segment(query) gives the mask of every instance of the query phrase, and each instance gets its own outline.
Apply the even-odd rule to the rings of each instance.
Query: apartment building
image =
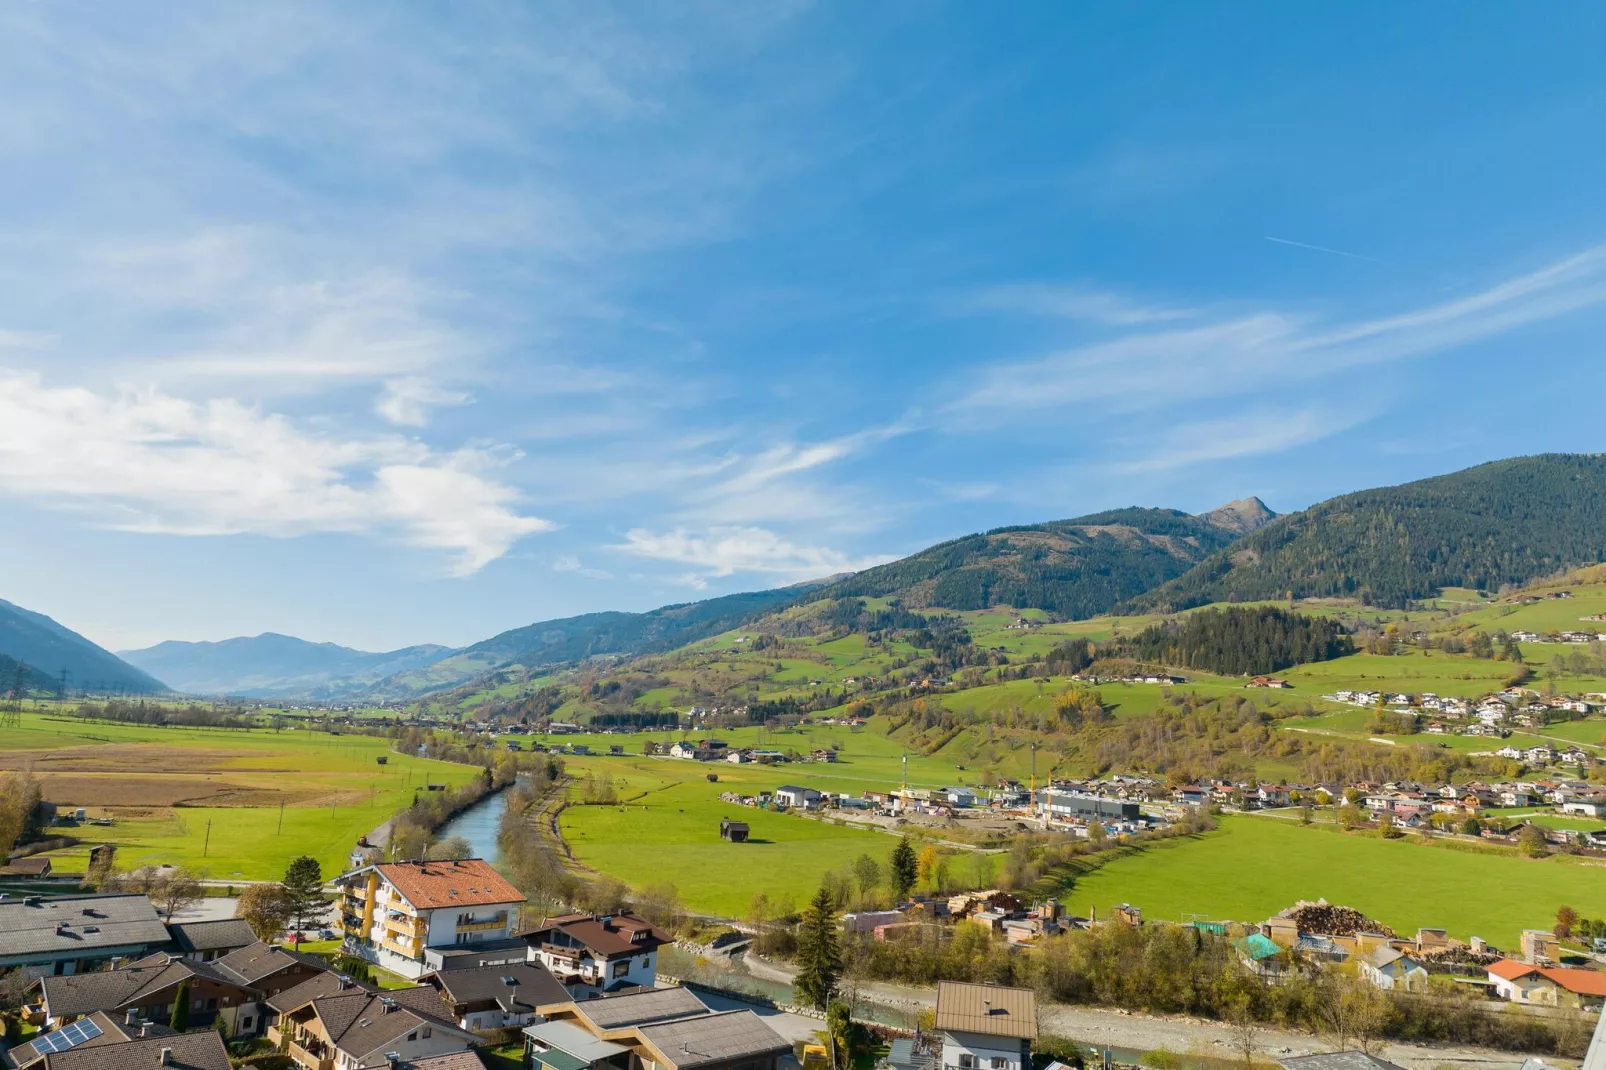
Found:
[[[367,865],[342,875],[336,882],[342,889],[339,924],[347,951],[414,980],[431,971],[424,954],[430,948],[470,947],[480,943],[509,940],[516,926],[519,907],[526,899],[484,859],[402,862]]]

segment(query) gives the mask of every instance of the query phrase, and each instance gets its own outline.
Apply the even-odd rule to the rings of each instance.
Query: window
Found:
[[[431,1037],[432,1033],[432,1027],[426,1025],[421,1032],[421,1036],[426,1039]]]
[[[1001,1057],[993,1057],[991,1061],[992,1070],[1007,1070],[1008,1066],[1008,1059]]]
[[[408,1042],[412,1042],[417,1040],[418,1036],[417,1032],[415,1031],[408,1034],[406,1038]]]
[[[616,978],[624,976],[628,974],[630,970],[630,964],[629,960],[624,960],[614,965],[612,976]]]
[[[239,1031],[243,1032],[247,1032],[251,1031],[254,1025],[254,1018],[247,1016],[239,1020]]]
[[[962,1053],[959,1057],[959,1066],[968,1070],[973,1070],[976,1066],[976,1057],[970,1053]]]

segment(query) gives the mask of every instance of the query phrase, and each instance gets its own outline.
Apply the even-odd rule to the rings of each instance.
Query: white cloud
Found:
[[[626,541],[612,549],[646,558],[695,566],[703,577],[726,577],[742,571],[785,575],[800,581],[843,572],[856,571],[893,559],[887,555],[856,558],[827,547],[799,544],[770,530],[754,527],[722,526],[694,532],[682,528],[660,533],[637,528],[626,533]]]
[[[1320,325],[1310,317],[1268,310],[1174,329],[1142,330],[1034,359],[1000,364],[980,372],[980,386],[962,385],[947,413],[995,423],[1023,411],[1087,402],[1115,403],[1134,408],[1168,403],[1176,399],[1224,396],[1264,390],[1271,381],[1299,381],[1367,365],[1425,356],[1606,301],[1606,247],[1596,248],[1465,297],[1396,315],[1331,326]]]
[[[50,388],[34,375],[0,376],[0,492],[87,511],[101,525],[122,530],[187,535],[258,534],[285,538],[315,532],[391,535],[411,545],[447,551],[454,575],[469,575],[506,552],[519,537],[551,529],[550,522],[518,513],[518,493],[488,475],[511,458],[494,450],[464,449],[444,453],[404,436],[345,437],[306,433],[282,415],[266,413],[227,398],[198,404],[150,389],[103,395],[80,387]]]
[[[413,376],[385,381],[383,395],[376,401],[375,411],[391,423],[400,426],[423,427],[428,423],[429,408],[467,404],[471,399],[467,393],[446,390],[424,379]]]
[[[614,579],[613,574],[605,570],[585,566],[577,556],[572,554],[567,554],[556,557],[551,565],[554,572],[574,574],[592,579],[605,580]]]

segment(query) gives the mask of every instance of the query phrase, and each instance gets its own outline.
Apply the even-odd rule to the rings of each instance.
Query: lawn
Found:
[[[1391,690],[1412,693],[1429,692],[1447,696],[1474,698],[1499,689],[1514,670],[1513,663],[1415,649],[1395,656],[1356,654],[1328,661],[1301,665],[1279,674],[1292,686],[1294,693],[1310,699],[1340,689],[1363,690]]]
[[[1113,905],[1125,902],[1141,907],[1148,918],[1260,921],[1300,900],[1319,899],[1353,907],[1405,934],[1422,927],[1443,927],[1461,939],[1477,934],[1502,947],[1515,948],[1522,927],[1550,928],[1559,905],[1569,904],[1585,917],[1606,916],[1606,878],[1599,865],[1559,856],[1537,861],[1475,843],[1420,844],[1408,839],[1385,841],[1372,834],[1340,832],[1334,825],[1304,826],[1263,817],[1224,817],[1219,830],[1193,839],[1175,840],[1119,857],[1077,880],[1066,900],[1074,911],[1084,914],[1091,906],[1106,916]]]
[[[83,806],[90,818],[111,817],[112,826],[86,825],[74,832],[87,843],[117,843],[120,864],[174,863],[190,865],[219,880],[278,878],[291,858],[312,853],[330,873],[341,870],[356,840],[406,805],[425,783],[457,785],[479,774],[475,768],[389,752],[389,739],[301,730],[171,728],[86,721],[47,714],[25,713],[20,728],[0,730],[0,769],[30,771],[40,782],[45,798],[64,810]],[[65,871],[83,870],[87,846],[63,851],[56,865]]]

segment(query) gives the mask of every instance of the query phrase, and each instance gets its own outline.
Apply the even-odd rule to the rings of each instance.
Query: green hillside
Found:
[[[1440,477],[1344,495],[1279,519],[1228,548],[1217,550],[1185,574],[1124,603],[1123,612],[1170,612],[1210,603],[1300,597],[1344,597],[1396,608],[1433,595],[1442,587],[1489,589],[1524,583],[1566,568],[1606,560],[1606,456],[1551,454],[1493,462]]]
[[[999,529],[946,542],[906,558],[857,573],[819,592],[823,597],[897,597],[909,606],[975,610],[998,606],[1040,609],[1077,619],[1091,617],[1177,576],[1238,537],[1238,531],[1175,510],[1126,508],[1063,521]]]

